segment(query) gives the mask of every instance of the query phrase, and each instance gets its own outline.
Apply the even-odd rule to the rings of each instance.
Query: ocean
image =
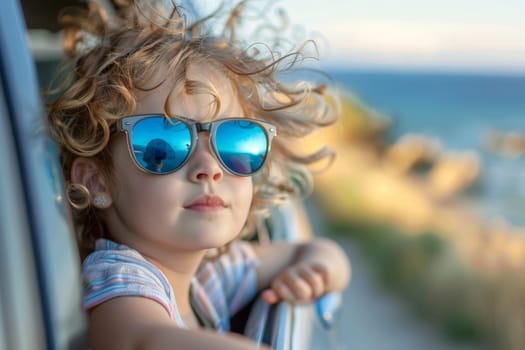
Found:
[[[416,133],[439,139],[446,152],[460,152],[474,150],[480,155],[482,162],[482,170],[481,177],[475,188],[463,195],[463,199],[472,202],[482,214],[490,219],[503,218],[515,225],[525,227],[525,156],[513,157],[497,155],[487,149],[486,140],[491,131],[525,133],[525,76],[467,74],[453,73],[449,74],[441,73],[369,71],[339,71],[329,72],[343,90],[348,90],[368,106],[375,110],[392,118],[393,124],[389,137],[392,141],[407,133]]]

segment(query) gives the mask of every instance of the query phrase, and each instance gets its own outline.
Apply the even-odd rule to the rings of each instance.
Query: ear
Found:
[[[86,187],[91,195],[91,201],[94,206],[101,209],[109,207],[112,203],[112,198],[108,190],[107,181],[95,160],[90,158],[78,157],[73,161],[71,169],[71,180],[73,184],[80,184]]]

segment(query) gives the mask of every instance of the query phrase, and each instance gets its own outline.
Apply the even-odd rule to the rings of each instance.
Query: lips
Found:
[[[187,205],[184,206],[185,209],[200,211],[209,211],[218,210],[223,208],[227,208],[227,206],[221,197],[214,195],[203,195],[198,197]]]

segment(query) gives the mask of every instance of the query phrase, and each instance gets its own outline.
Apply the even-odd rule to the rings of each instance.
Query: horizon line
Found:
[[[521,77],[525,78],[525,67],[512,67],[490,66],[474,66],[466,67],[462,65],[409,65],[381,64],[377,63],[373,64],[343,64],[335,62],[320,62],[321,69],[331,71],[371,72],[383,73],[391,73],[408,74],[412,73],[427,74],[439,74],[462,75],[495,76],[508,76]]]

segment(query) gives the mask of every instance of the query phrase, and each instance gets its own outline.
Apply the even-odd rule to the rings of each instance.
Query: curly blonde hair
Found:
[[[304,82],[285,83],[279,79],[279,74],[293,69],[305,58],[304,45],[283,55],[266,45],[244,45],[236,36],[248,2],[243,0],[229,12],[222,33],[214,33],[205,25],[218,15],[219,10],[206,17],[196,19],[190,24],[184,9],[174,4],[166,7],[163,2],[114,0],[113,16],[108,16],[108,11],[95,3],[89,3],[86,8],[68,8],[61,13],[60,19],[64,29],[64,44],[67,55],[71,58],[65,67],[69,73],[54,91],[56,97],[49,105],[48,121],[52,133],[59,145],[61,162],[81,251],[92,252],[96,238],[109,236],[104,224],[91,204],[91,195],[86,187],[71,182],[71,168],[75,157],[89,157],[95,160],[106,176],[111,179],[111,156],[108,145],[112,126],[122,117],[133,113],[136,106],[135,92],[139,90],[151,90],[160,85],[148,86],[159,66],[167,67],[167,75],[175,78],[176,84],[182,84],[187,94],[208,93],[212,95],[217,112],[220,106],[220,99],[206,83],[186,80],[187,65],[197,60],[212,65],[229,79],[246,116],[270,121],[276,125],[279,135],[274,142],[267,168],[255,181],[253,202],[247,224],[243,233],[253,231],[255,219],[270,206],[310,185],[310,179],[303,167],[313,162],[333,157],[333,152],[326,147],[309,154],[297,154],[290,145],[289,139],[303,137],[319,127],[332,124],[338,115],[324,94],[325,86]]]

